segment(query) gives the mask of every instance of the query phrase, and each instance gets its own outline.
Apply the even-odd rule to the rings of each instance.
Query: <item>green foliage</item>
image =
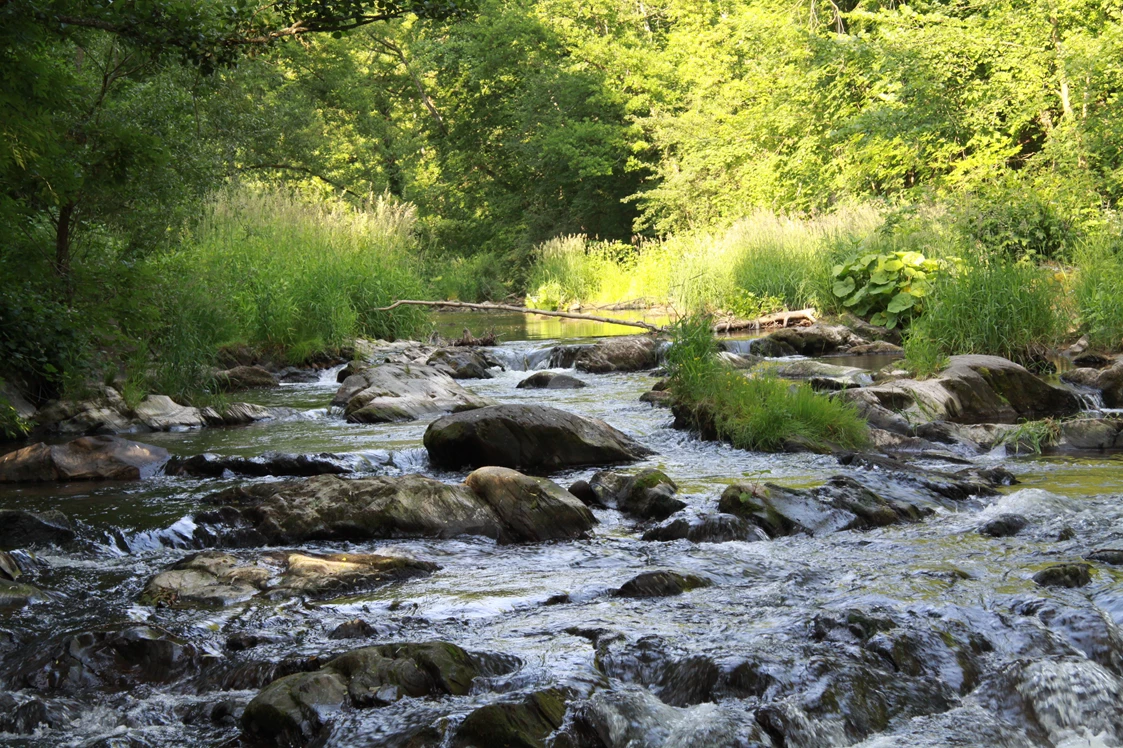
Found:
[[[1062,286],[1052,271],[1025,260],[1013,261],[1005,258],[981,255],[965,258],[962,269],[935,282],[923,316],[913,323],[906,351],[920,356],[909,363],[922,371],[929,369],[937,351],[945,355],[976,353],[998,355],[1026,363],[1040,347],[1056,344],[1068,326]]]
[[[1016,455],[1026,450],[1033,454],[1041,454],[1043,448],[1054,445],[1059,441],[1061,434],[1060,423],[1054,419],[1048,418],[1043,420],[1023,422],[1003,436],[1001,443],[1013,449]]]
[[[676,323],[671,349],[667,352],[668,385],[677,413],[688,414],[695,428],[745,450],[776,451],[792,444],[824,451],[836,448],[858,448],[868,443],[868,426],[851,405],[817,393],[805,384],[794,384],[767,374],[746,375],[728,367],[716,356],[717,344],[711,331],[712,319],[707,315],[692,315]]]
[[[1012,177],[1008,177],[997,184],[985,184],[975,191],[958,199],[953,205],[952,223],[955,230],[969,246],[986,253],[1006,256],[1015,259],[1025,257],[1051,259],[1061,258],[1066,247],[1076,238],[1073,223],[1062,216],[1053,200]]]
[[[83,333],[85,326],[79,322],[78,315],[27,284],[10,284],[0,287],[0,358],[4,363],[4,370],[22,379],[35,399],[44,399],[58,395],[63,383],[64,372],[78,364],[85,352],[87,341]]]
[[[892,251],[887,253],[869,252],[857,255],[845,263],[833,267],[832,272],[833,279],[832,294],[842,301],[843,306],[858,316],[870,318],[871,323],[893,329],[922,312],[924,299],[940,273],[946,273],[949,266],[947,261],[929,258],[916,251]]]
[[[931,338],[922,330],[915,325],[905,337],[903,346],[905,354],[904,367],[914,376],[921,379],[930,377],[943,370],[948,365],[948,356],[939,343]]]
[[[508,293],[508,267],[502,256],[494,252],[480,252],[466,257],[444,254],[426,261],[428,281],[432,298],[473,302],[479,302],[505,298]]]
[[[1086,333],[1092,346],[1112,351],[1123,349],[1123,247],[1115,231],[1099,233],[1084,242],[1073,252],[1078,267],[1073,284],[1073,299],[1081,332]]]

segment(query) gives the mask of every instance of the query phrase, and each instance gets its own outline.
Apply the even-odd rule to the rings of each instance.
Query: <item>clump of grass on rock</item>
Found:
[[[675,326],[673,342],[667,354],[668,389],[672,396],[677,420],[681,425],[697,430],[706,438],[718,439],[745,450],[772,451],[800,449],[822,452],[863,447],[868,443],[868,425],[851,405],[816,392],[805,384],[794,384],[767,374],[746,375],[729,367],[717,357],[717,344],[711,331],[712,320],[706,315],[693,315],[682,320]]]

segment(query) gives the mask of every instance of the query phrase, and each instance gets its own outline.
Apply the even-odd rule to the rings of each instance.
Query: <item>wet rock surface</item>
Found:
[[[1118,745],[1123,739],[1123,638],[1117,580],[1123,555],[1123,488],[1112,449],[1041,458],[999,449],[1006,424],[915,423],[878,447],[891,454],[803,455],[747,453],[671,430],[667,413],[635,401],[656,380],[641,372],[583,376],[582,390],[519,390],[517,369],[546,365],[554,344],[499,346],[492,378],[459,381],[475,397],[538,405],[547,401],[582,417],[603,418],[659,451],[658,458],[621,469],[602,463],[557,469],[553,482],[489,466],[475,474],[430,464],[420,442],[429,419],[360,425],[329,409],[332,376],[246,396],[293,415],[240,429],[154,434],[151,442],[198,466],[199,474],[172,474],[134,483],[4,484],[0,494],[0,741],[36,748],[64,745],[152,748],[249,745],[667,747],[719,746],[908,748]],[[362,357],[424,368],[434,345],[376,344]],[[1110,416],[1075,425],[1072,434],[1097,445]],[[354,473],[279,480],[270,473],[334,468]],[[1041,586],[1035,574],[1082,563],[1085,571],[1050,572],[1066,586]],[[997,448],[989,455],[966,448],[969,435]]]
[[[50,445],[40,443],[0,456],[0,482],[37,482],[103,480],[136,480],[154,475],[169,460],[170,454],[162,448],[110,436],[89,436],[72,440],[64,444]]]
[[[299,455],[270,452],[251,458],[210,454],[195,455],[187,458],[172,458],[165,467],[164,472],[169,475],[218,478],[228,473],[247,476],[311,476],[325,474],[341,475],[354,472],[352,465],[342,456],[326,453],[315,455]]]
[[[517,389],[579,389],[587,386],[584,381],[573,376],[554,372],[537,372],[523,380],[517,385]]]
[[[413,366],[406,364],[385,364],[363,368],[344,380],[332,401],[332,406],[343,408],[347,420],[354,423],[377,423],[413,420],[429,414],[470,410],[492,404],[489,400],[474,395],[459,385],[447,374],[433,367]]]
[[[278,378],[261,366],[251,365],[243,365],[220,371],[215,374],[215,381],[222,390],[228,392],[251,389],[277,387],[279,383]]]
[[[425,433],[424,443],[433,464],[448,468],[498,466],[535,471],[549,471],[570,467],[633,461],[649,455],[651,451],[628,436],[600,420],[585,418],[549,406],[531,405],[498,405],[443,417],[431,423]]]

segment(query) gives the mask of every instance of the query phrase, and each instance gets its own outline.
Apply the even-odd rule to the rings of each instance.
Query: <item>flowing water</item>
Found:
[[[136,621],[155,625],[193,643],[231,668],[334,653],[373,642],[447,640],[470,650],[518,657],[523,666],[466,696],[435,701],[406,699],[384,708],[349,711],[339,715],[328,746],[395,746],[419,724],[441,724],[506,695],[561,685],[582,699],[601,691],[628,695],[644,706],[618,732],[621,745],[659,745],[920,746],[1112,746],[1123,737],[1123,588],[1113,567],[1098,564],[1091,585],[1077,589],[1040,588],[1029,577],[1051,561],[1072,560],[1123,537],[1123,470],[1116,454],[1075,457],[1000,459],[1022,481],[997,498],[944,505],[922,523],[817,537],[793,536],[772,541],[705,543],[643,541],[637,524],[613,510],[594,510],[600,523],[589,540],[504,547],[482,538],[307,544],[305,550],[404,552],[439,565],[437,573],[350,597],[322,602],[260,600],[219,610],[187,611],[139,606],[136,597],[151,574],[188,554],[192,514],[204,496],[245,479],[205,480],[165,477],[138,483],[7,488],[0,491],[0,507],[61,510],[79,523],[84,543],[76,550],[37,553],[36,583],[54,598],[0,614],[0,667],[13,668],[66,634]],[[829,456],[757,454],[701,441],[671,428],[668,412],[637,401],[653,380],[648,374],[580,375],[591,386],[577,390],[517,390],[525,371],[507,371],[490,380],[461,382],[473,392],[507,402],[544,403],[609,422],[658,452],[641,466],[657,466],[677,481],[691,512],[714,511],[724,486],[745,479],[801,488],[848,471]],[[239,735],[234,715],[258,690],[228,677],[118,690],[102,687],[45,699],[65,707],[70,723],[28,735],[0,734],[0,744],[24,746],[219,746]],[[140,439],[178,454],[347,453],[370,474],[426,473],[453,482],[465,475],[430,470],[421,441],[427,422],[351,425],[327,408],[337,385],[330,371],[320,381],[250,394],[258,403],[293,408],[291,416],[246,427],[143,435]],[[608,593],[638,573],[656,568],[696,574],[715,584],[677,597],[638,600],[613,597]],[[1012,511],[1027,517],[1031,527],[1013,538],[989,538],[974,531],[985,520]],[[370,640],[335,641],[326,634],[354,617],[372,623],[378,635]],[[724,675],[700,695],[686,663],[709,663]],[[523,361],[545,342],[504,342],[508,360]],[[232,635],[261,634],[267,641],[242,653],[225,648]],[[881,617],[893,621],[892,632],[857,631],[853,621]],[[575,470],[550,477],[563,486],[594,471]],[[879,636],[900,649],[871,661]],[[675,706],[652,705],[633,692],[641,687]],[[34,694],[17,691],[13,704],[25,703]]]

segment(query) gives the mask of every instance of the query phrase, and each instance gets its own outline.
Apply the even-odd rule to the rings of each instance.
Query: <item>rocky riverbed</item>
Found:
[[[98,461],[92,478],[128,479],[75,481],[74,463],[100,442],[36,452],[42,482],[0,485],[0,743],[24,746],[231,746],[235,745],[652,747],[657,746],[1113,746],[1123,744],[1123,476],[1109,416],[1096,420],[1097,450],[1016,459],[995,435],[1012,426],[947,421],[950,383],[929,394],[945,416],[926,429],[897,394],[911,385],[879,382],[865,372],[892,360],[875,353],[855,373],[780,358],[790,375],[854,393],[890,427],[876,456],[745,453],[674,429],[671,411],[639,401],[656,380],[657,345],[630,340],[618,349],[506,343],[477,360],[402,345],[368,351],[369,367],[325,371],[314,380],[238,394],[269,417],[244,426],[131,434],[155,450],[118,452],[131,471],[114,472]],[[753,364],[754,353],[823,353],[822,344],[783,335],[772,350],[733,345],[729,353]],[[1042,389],[1029,406],[1002,395],[1008,408],[1076,410],[1079,400]],[[572,376],[586,386],[538,384],[519,387],[536,370]],[[976,363],[965,379],[1000,388],[996,367]]]

